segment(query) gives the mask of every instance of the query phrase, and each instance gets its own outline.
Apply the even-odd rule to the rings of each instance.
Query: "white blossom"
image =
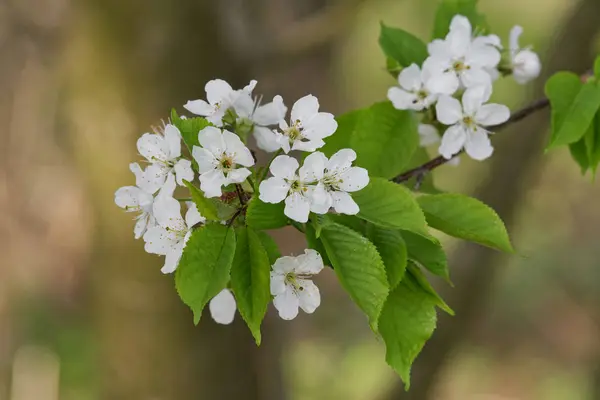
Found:
[[[191,235],[192,227],[197,224],[206,221],[200,214],[194,204],[188,210],[184,218],[182,218],[179,201],[170,196],[159,194],[156,198],[153,205],[153,212],[157,225],[148,229],[144,235],[145,247],[146,252],[154,254],[165,255],[165,263],[161,270],[165,274],[175,272],[185,246]],[[170,177],[167,179],[174,179]]]
[[[226,130],[222,131],[217,128],[209,126],[200,131],[198,135],[199,142],[202,147],[194,146],[192,150],[193,157],[198,164],[200,175],[201,189],[207,197],[217,197],[222,194],[221,187],[233,183],[242,183],[251,173],[246,167],[254,166],[254,160],[250,151],[243,143],[238,136],[233,133]]]
[[[115,193],[115,203],[120,207],[124,209],[128,212],[137,212],[136,223],[134,229],[134,235],[135,239],[139,239],[145,233],[147,229],[152,227],[156,224],[153,212],[154,195],[143,185],[142,179],[142,187],[138,186],[127,186],[119,188]],[[175,182],[171,180],[172,184],[165,184],[161,190],[162,195],[172,195],[175,188]],[[144,173],[136,162],[129,165],[131,171],[137,176]]]
[[[360,190],[367,186],[369,182],[369,177],[366,169],[359,167],[353,167],[352,163],[356,158],[356,153],[350,149],[342,149],[337,152],[329,159],[321,152],[316,152],[310,155],[305,159],[303,167],[307,170],[318,183],[312,192],[311,211],[320,214],[326,214],[332,206],[337,213],[353,215],[359,213],[359,207],[348,193]]]
[[[193,181],[194,175],[190,161],[181,157],[181,134],[178,128],[171,124],[165,125],[163,133],[146,133],[139,138],[137,142],[137,148],[140,154],[148,160],[151,164],[141,173],[136,173],[137,185],[144,188],[152,193],[156,192],[165,182],[168,175],[175,174],[178,185],[183,185],[183,180]]]
[[[280,121],[284,119],[288,108],[284,104],[282,97],[278,95],[274,97],[272,102],[264,104],[257,105],[257,102],[253,100],[250,93],[241,95],[235,108],[238,118],[238,124],[244,124],[252,126],[252,131],[256,140],[258,147],[267,152],[273,152],[279,149],[280,146],[277,140],[277,136],[269,126],[277,125]]]
[[[287,256],[277,259],[271,272],[270,290],[274,297],[273,304],[278,311],[281,318],[285,320],[292,320],[297,316],[299,307],[307,313],[313,313],[320,304],[321,301],[319,289],[311,280],[312,276],[318,274],[324,267],[322,258],[318,252],[310,249],[306,249],[304,254],[294,257]]]
[[[419,124],[418,130],[420,141],[419,145],[422,147],[427,147],[439,142],[440,142],[440,138],[439,133],[436,127],[430,124]],[[455,156],[445,164],[456,166],[460,164],[460,156]]]
[[[466,88],[478,85],[491,85],[491,77],[488,71],[494,71],[500,60],[500,54],[496,44],[499,44],[499,39],[495,35],[473,38],[471,24],[467,18],[457,14],[452,20],[449,33],[444,40],[436,39],[428,45],[429,56],[425,61],[422,68],[431,74],[425,85],[430,92],[450,95],[456,92],[461,86]]]
[[[462,103],[450,96],[440,96],[436,105],[437,118],[442,123],[450,126],[443,135],[439,151],[446,159],[450,159],[464,147],[467,154],[474,159],[483,160],[491,156],[493,149],[488,136],[489,132],[485,127],[494,126],[507,121],[510,116],[510,111],[506,106],[498,104],[485,104],[489,99],[491,90],[489,86],[476,86],[465,91],[462,98]]]
[[[286,154],[291,150],[299,150],[312,152],[326,144],[323,139],[333,134],[337,128],[337,123],[331,113],[319,112],[319,103],[317,98],[312,95],[308,95],[296,101],[292,108],[290,121],[289,125],[283,118],[279,123],[279,131],[275,132],[277,142],[279,146]]]
[[[421,70],[416,64],[412,64],[408,67],[403,69],[398,76],[399,87],[393,87],[389,89],[387,97],[392,103],[396,109],[405,110],[409,109],[412,110],[420,111],[429,107],[436,101],[437,95],[429,92],[424,83],[429,79],[429,72],[427,69]]]
[[[520,26],[515,26],[511,29],[509,43],[510,41],[510,55],[512,71],[513,76],[516,82],[520,84],[524,84],[538,77],[541,70],[541,63],[538,55],[528,48],[520,49],[518,41],[524,29]]]
[[[229,289],[224,289],[214,297],[213,297],[209,303],[209,308],[211,316],[215,322],[225,325],[231,324],[234,318],[237,307],[235,299],[233,295]]]
[[[297,172],[299,166],[298,161],[291,157],[282,155],[275,158],[269,168],[273,176],[261,182],[259,188],[259,197],[261,201],[275,204],[285,200],[284,214],[295,221],[303,223],[307,222],[310,211],[312,191],[316,182],[316,178],[310,169],[304,166]]]
[[[253,80],[243,90],[235,90],[225,81],[221,79],[215,79],[206,83],[205,88],[206,95],[208,102],[203,100],[198,100],[188,101],[184,106],[184,108],[196,115],[204,116],[210,122],[216,126],[221,127],[223,124],[223,118],[228,110],[237,106],[236,102],[240,102],[239,106],[242,107],[246,97],[250,97],[250,101],[252,101],[250,96],[257,82]]]

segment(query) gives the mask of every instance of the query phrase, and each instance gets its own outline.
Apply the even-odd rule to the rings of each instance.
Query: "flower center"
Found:
[[[335,191],[339,190],[339,183],[343,183],[343,179],[339,178],[337,175],[333,174],[329,174],[327,170],[325,170],[325,173],[322,182],[325,186],[326,191]]]
[[[462,123],[467,127],[472,128],[476,126],[474,119],[470,116],[465,116],[464,118],[463,116]]]
[[[294,193],[297,192],[302,193],[307,191],[309,189],[308,188],[304,186],[304,184],[298,179],[294,179],[296,180],[291,181],[290,186],[290,193]]]
[[[284,134],[289,137],[290,143],[291,143],[295,141],[295,140],[302,139],[303,138],[302,131],[301,133],[302,128],[300,120],[296,120],[291,126],[284,131]]]
[[[235,167],[235,163],[232,156],[225,153],[223,153],[220,160],[219,161],[219,165],[220,169],[224,172],[228,172]]]
[[[288,272],[285,276],[285,283],[290,286],[291,286],[297,291],[302,291],[304,290],[302,286],[298,283],[296,274],[293,272]]]
[[[464,61],[460,60],[458,60],[453,63],[452,68],[455,72],[462,72],[471,68],[470,66],[465,64]]]

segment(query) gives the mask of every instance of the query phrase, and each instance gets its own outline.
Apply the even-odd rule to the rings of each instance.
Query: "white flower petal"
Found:
[[[314,275],[320,273],[324,267],[324,264],[321,256],[316,250],[312,249],[305,249],[303,254],[296,257],[297,267],[296,265],[295,271],[297,274],[308,275]]]
[[[459,58],[464,56],[468,50],[470,46],[472,38],[472,29],[469,21],[465,16],[457,15],[452,18],[449,32],[445,39],[449,46],[451,53],[454,58]]]
[[[199,170],[200,174],[214,170],[218,162],[213,153],[206,149],[198,146],[193,146],[192,155],[196,162],[198,163]]]
[[[302,310],[308,314],[312,314],[319,306],[321,302],[320,293],[318,288],[311,280],[301,279],[297,279],[298,283],[302,289],[297,292],[299,300],[299,305]]]
[[[168,160],[168,154],[169,150],[164,138],[156,134],[146,133],[140,137],[137,142],[137,148],[139,153],[150,162],[161,161]]]
[[[327,162],[327,158],[322,152],[316,152],[311,154],[305,158],[303,166],[299,169],[299,176],[302,182],[309,183],[318,181],[323,178],[324,169]]]
[[[233,94],[233,90],[231,86],[225,81],[220,79],[210,80],[205,86],[205,89],[207,97],[208,102],[213,105],[217,104],[225,99],[227,99]],[[226,105],[229,106],[229,104]]]
[[[270,276],[270,291],[271,295],[276,296],[285,292],[285,276],[284,274],[280,274],[273,271],[271,271]]]
[[[164,139],[167,145],[168,150],[168,160],[173,160],[181,156],[181,134],[178,128],[171,124],[166,124],[164,130]]]
[[[222,192],[221,187],[227,184],[227,180],[221,170],[214,169],[210,171],[201,174],[199,178],[201,183],[200,188],[208,198],[221,196]]]
[[[197,208],[197,206],[193,203],[192,203],[185,215],[185,221],[188,228],[192,228],[195,225],[199,223],[203,223],[207,220],[200,213]]]
[[[301,120],[304,124],[304,120],[308,120],[318,113],[319,108],[319,104],[318,99],[312,95],[308,95],[303,97],[296,101],[292,108],[291,113],[291,121]]]
[[[436,112],[438,121],[446,125],[451,125],[455,124],[460,121],[463,117],[462,108],[461,104],[458,100],[454,98],[449,96],[444,95],[440,97],[436,105]]]
[[[181,215],[181,208],[179,202],[174,198],[166,196],[157,196],[153,205],[153,214],[158,224],[164,228],[168,228],[174,231],[181,231],[186,229],[186,225]]]
[[[200,131],[198,135],[199,143],[206,149],[216,156],[220,156],[226,150],[226,146],[220,129],[215,127],[209,126]]]
[[[187,110],[196,115],[205,116],[211,115],[214,111],[214,106],[212,106],[203,100],[194,100],[192,101],[188,101],[183,107]]]
[[[351,167],[340,175],[341,180],[338,185],[340,189],[346,192],[353,192],[358,191],[362,189],[368,185],[369,181],[369,177],[368,172],[366,169],[359,167]]]
[[[418,65],[413,63],[408,67],[403,69],[400,73],[398,77],[398,81],[400,86],[404,89],[408,91],[415,91],[420,90],[422,85],[421,76],[421,71]]]
[[[297,192],[293,193],[285,199],[285,203],[284,214],[295,221],[302,223],[307,223],[310,210],[310,203],[309,199]]]
[[[259,189],[259,199],[266,203],[271,203],[275,204],[283,201],[286,197],[290,188],[290,184],[287,183],[284,179],[277,177],[272,177],[261,182]]]
[[[331,157],[326,165],[326,168],[329,172],[334,174],[339,173],[351,167],[352,162],[356,160],[357,156],[354,150],[350,149],[341,149],[331,156]]]
[[[326,214],[333,205],[333,200],[329,192],[326,191],[324,185],[320,183],[310,191],[310,211],[319,214]]]
[[[497,48],[494,47],[487,44],[472,46],[465,58],[465,64],[469,65],[471,69],[476,68],[481,68],[486,67],[491,68],[495,67],[499,64],[501,57],[500,53]]]
[[[419,112],[424,106],[418,101],[418,97],[414,94],[397,87],[391,87],[388,91],[387,97],[392,103],[395,109],[404,110],[413,109]]]
[[[115,202],[117,206],[121,208],[136,207],[140,206],[143,197],[145,192],[139,188],[135,186],[126,186],[118,189],[115,193]]]
[[[442,137],[440,146],[439,147],[439,152],[444,158],[449,159],[451,158],[461,150],[467,139],[467,133],[461,125],[453,125],[447,129]]]
[[[153,254],[166,255],[170,249],[179,242],[176,232],[171,231],[159,226],[154,226],[148,228],[143,237],[145,244],[144,248],[146,252]]]
[[[513,76],[516,82],[520,84],[524,84],[538,77],[541,71],[541,63],[538,55],[530,50],[523,50],[518,52],[512,60],[513,68]]]
[[[164,185],[161,188],[157,196],[160,196],[160,198],[167,197],[172,197],[176,187],[175,178],[173,174],[169,173],[166,178]]]
[[[215,322],[225,325],[231,324],[233,321],[237,307],[236,306],[236,302],[234,297],[230,290],[224,289],[212,299],[209,303],[209,308],[211,316]]]
[[[481,86],[475,86],[467,89],[463,95],[462,99],[462,103],[465,115],[474,116],[477,111],[489,98],[491,90],[489,86],[479,85]]]
[[[278,274],[284,276],[288,273],[294,271],[297,266],[297,262],[295,257],[287,256],[282,256],[284,257],[279,257],[276,261],[273,266],[273,273]]]
[[[273,301],[273,304],[278,311],[281,318],[285,320],[291,320],[295,318],[298,314],[299,300],[297,296],[292,289],[286,286],[286,289],[283,293],[276,296]]]
[[[194,180],[194,174],[191,161],[184,159],[180,159],[174,166],[174,171],[176,176],[176,180],[179,185],[184,186],[183,180],[191,182]]]
[[[460,81],[455,72],[451,71],[446,72],[432,73],[429,79],[425,83],[427,90],[432,93],[450,95],[454,94],[458,89],[460,85]]]
[[[482,129],[478,129],[478,130],[474,132],[472,131],[470,132],[464,145],[466,153],[472,158],[479,161],[484,160],[490,157],[493,152],[493,148],[490,141],[489,137],[486,131]]]
[[[316,114],[312,117],[303,121],[303,128],[302,132],[303,136],[310,140],[319,140],[331,136],[337,129],[338,124],[333,115],[334,114],[322,112]]]
[[[331,193],[333,201],[333,206],[336,212],[343,214],[352,215],[356,215],[359,211],[359,207],[349,194],[345,192],[335,191]]]
[[[288,108],[284,105],[283,100],[281,96],[278,95],[274,97],[272,102],[260,106],[256,109],[252,118],[255,123],[262,126],[274,125],[279,123],[284,118]]]
[[[134,227],[134,238],[137,239],[141,238],[143,236],[147,229],[149,220],[149,216],[147,213],[143,213],[140,217],[141,218],[138,218]]]
[[[250,119],[254,111],[255,103],[250,94],[242,90],[238,92],[232,104],[233,109],[234,109],[238,117],[244,119]]]
[[[509,108],[504,105],[496,104],[492,103],[490,104],[486,104],[480,107],[477,112],[475,116],[475,120],[479,125],[486,126],[494,126],[506,122],[510,117],[510,112]]]
[[[294,179],[296,172],[299,167],[298,161],[291,157],[282,155],[275,158],[271,164],[269,169],[273,176],[290,180]]]
[[[483,68],[472,68],[461,73],[461,81],[466,88],[469,88],[477,86],[487,86],[491,87],[492,82],[490,74]]]
[[[419,124],[418,129],[420,140],[420,147],[426,147],[440,141],[439,133],[435,126],[428,124]]]
[[[227,153],[233,156],[233,159],[236,164],[240,164],[247,167],[254,165],[254,160],[250,151],[243,143],[239,137],[235,134],[226,130],[224,130],[222,134],[224,143],[225,143]]]
[[[253,133],[256,140],[257,146],[262,150],[268,152],[274,152],[281,148],[281,146],[277,140],[277,136],[275,132],[268,128],[258,125],[254,127]]]
[[[523,29],[521,26],[517,25],[511,29],[509,36],[509,47],[510,51],[514,53],[515,52],[519,50],[519,38],[522,34],[523,33]]]
[[[164,265],[161,269],[162,274],[167,274],[171,273],[175,271],[181,258],[183,251],[184,245],[183,241],[179,241],[172,247],[168,251],[165,256],[165,261]]]
[[[226,180],[227,179],[229,183],[241,183],[245,181],[247,177],[251,175],[251,171],[246,168],[240,168],[232,170],[227,174]]]
[[[315,140],[305,141],[297,140],[295,141],[291,149],[294,150],[304,151],[309,152],[313,152],[322,147],[326,144],[324,141],[320,139]]]

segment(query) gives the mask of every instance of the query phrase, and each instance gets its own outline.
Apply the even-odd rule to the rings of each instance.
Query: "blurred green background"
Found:
[[[135,140],[190,99],[203,98],[205,81],[220,76],[239,88],[254,78],[266,99],[281,93],[288,106],[308,92],[318,96],[324,110],[339,113],[381,100],[394,82],[384,71],[384,58],[376,45],[380,21],[408,30],[429,40],[436,0],[0,0],[0,271],[0,400],[181,400],[194,399],[327,400],[462,399],[485,400],[563,400],[600,399],[600,207],[596,207],[600,189],[590,177],[582,177],[565,149],[542,154],[549,116],[541,112],[495,137],[496,155],[482,164],[463,159],[459,167],[445,166],[434,174],[439,188],[469,193],[492,205],[506,221],[519,254],[511,257],[444,238],[450,253],[454,289],[437,281],[441,292],[458,316],[440,316],[440,327],[414,367],[411,392],[404,393],[398,378],[384,363],[384,347],[370,332],[366,320],[343,292],[330,270],[316,278],[324,301],[314,316],[302,314],[292,322],[281,321],[271,309],[265,321],[262,347],[258,350],[238,315],[232,326],[216,326],[207,316],[194,328],[191,314],[178,299],[171,277],[160,274],[160,258],[143,253],[143,243],[133,241],[132,220],[112,203],[114,190],[133,181],[127,165],[136,159]],[[511,26],[518,23],[526,29],[521,44],[531,43],[544,59],[543,77],[523,88],[508,79],[498,84],[494,98],[514,109],[543,94],[543,79],[560,68],[584,72],[600,48],[600,0],[480,0],[492,29],[506,41]],[[283,253],[299,252],[305,244],[293,231],[276,235]]]

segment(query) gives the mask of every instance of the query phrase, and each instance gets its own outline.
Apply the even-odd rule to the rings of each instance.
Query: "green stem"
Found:
[[[191,198],[178,198],[177,200],[181,202],[193,201],[193,199]]]

